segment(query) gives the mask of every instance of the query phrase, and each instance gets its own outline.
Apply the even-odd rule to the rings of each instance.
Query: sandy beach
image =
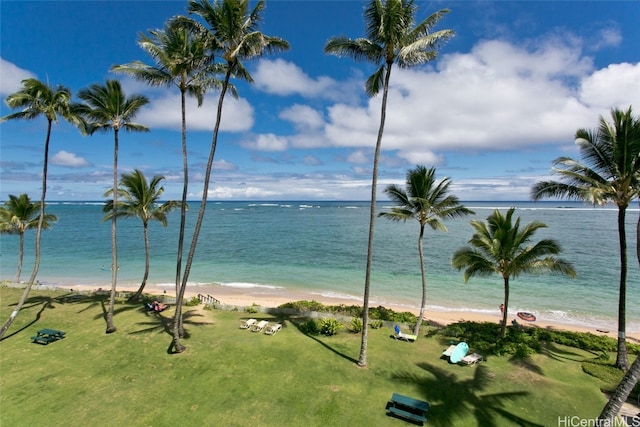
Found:
[[[188,288],[184,295],[188,299],[199,294],[212,296],[223,304],[244,307],[256,304],[263,307],[277,307],[288,302],[306,300],[314,300],[326,305],[361,305],[361,301],[351,299],[335,297],[328,297],[313,293],[296,290],[286,290],[286,294],[281,291],[250,288],[246,289],[215,285]],[[453,310],[441,311],[427,310],[426,320],[429,324],[440,326],[463,321],[486,322],[499,322],[502,318],[497,306],[495,315],[474,312]],[[527,326],[559,330],[566,330],[580,332],[588,332],[598,335],[606,335],[616,339],[618,333],[613,330],[606,331],[593,327],[585,327],[577,325],[543,321],[527,322],[518,319],[519,323]],[[161,287],[154,285],[147,285],[144,292],[153,295],[174,295],[174,288]],[[627,332],[627,341],[640,343],[640,333],[632,332]],[[80,285],[75,285],[64,288],[78,291],[85,290],[96,290],[96,287]],[[410,311],[417,315],[418,311],[391,304],[385,304],[386,307],[398,311]],[[119,291],[136,292],[138,287],[124,287],[118,287]],[[516,318],[515,313],[510,313],[509,318]]]

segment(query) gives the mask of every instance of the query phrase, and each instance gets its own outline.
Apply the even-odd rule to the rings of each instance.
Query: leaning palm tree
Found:
[[[184,17],[174,17],[168,21],[164,29],[149,31],[150,36],[139,35],[139,46],[153,58],[155,66],[147,65],[139,61],[112,67],[112,71],[125,73],[152,86],[176,87],[180,91],[181,101],[181,140],[183,163],[183,185],[180,228],[177,255],[176,278],[176,297],[179,292],[186,218],[188,183],[187,129],[186,122],[186,95],[196,97],[198,108],[202,105],[204,94],[207,88],[219,86],[219,81],[210,74],[217,70],[211,50],[212,47],[205,28],[196,22]]]
[[[6,98],[5,102],[12,109],[20,108],[22,110],[0,118],[0,122],[16,119],[22,119],[31,120],[43,116],[47,119],[47,130],[45,139],[44,150],[41,197],[39,206],[40,212],[36,231],[34,267],[27,285],[16,307],[0,330],[0,339],[3,337],[25,302],[38,273],[40,261],[40,254],[41,232],[46,217],[45,210],[45,204],[47,185],[49,142],[53,123],[58,123],[58,116],[77,126],[82,133],[86,132],[84,123],[78,114],[74,111],[71,101],[71,91],[61,85],[54,89],[37,79],[27,79],[22,81],[22,89]]]
[[[120,130],[142,132],[150,131],[147,127],[132,121],[141,108],[149,102],[147,98],[141,95],[125,96],[119,81],[115,80],[107,80],[105,85],[95,84],[79,92],[78,97],[85,102],[76,106],[77,110],[88,120],[88,130],[90,134],[100,131],[107,132],[113,129],[114,137],[113,180],[113,211],[111,228],[112,244],[112,282],[109,306],[106,319],[106,333],[111,333],[117,331],[113,321],[113,317],[117,280],[117,216],[116,211],[118,206],[117,191],[119,134]]]
[[[178,353],[183,352],[186,348],[179,340],[183,334],[182,321],[182,302],[195,253],[198,238],[205,212],[210,178],[218,137],[222,114],[223,102],[226,94],[232,87],[230,83],[231,77],[236,77],[251,83],[253,80],[241,61],[259,57],[266,53],[283,51],[289,49],[289,44],[281,38],[264,35],[259,30],[260,15],[265,6],[265,2],[260,0],[252,11],[249,11],[249,0],[216,0],[212,3],[207,0],[189,0],[188,11],[199,16],[208,25],[209,39],[214,42],[215,53],[222,58],[221,70],[225,73],[219,96],[210,152],[205,171],[201,203],[177,298],[174,325],[174,351]]]
[[[423,166],[418,166],[407,172],[405,189],[393,184],[386,187],[385,192],[398,206],[392,208],[390,212],[383,212],[378,215],[394,221],[405,222],[409,219],[416,219],[420,227],[418,246],[422,284],[421,304],[419,316],[413,334],[417,336],[425,313],[427,295],[426,278],[423,249],[423,243],[425,226],[429,225],[433,230],[448,231],[442,220],[455,218],[474,213],[459,203],[459,199],[455,196],[447,194],[451,183],[450,178],[445,178],[437,183],[435,177],[435,168],[428,169]]]
[[[577,274],[569,262],[554,256],[561,252],[561,246],[553,239],[545,239],[533,244],[532,237],[537,230],[547,226],[543,223],[536,220],[521,227],[519,216],[514,224],[512,220],[515,208],[510,208],[505,216],[497,209],[488,217],[486,222],[474,219],[470,222],[475,231],[467,246],[458,249],[454,254],[452,260],[452,266],[459,270],[464,269],[464,281],[466,282],[473,276],[488,276],[496,273],[502,277],[504,288],[504,309],[500,335],[501,339],[505,335],[510,289],[510,279],[525,273],[535,273],[546,271],[567,275],[573,278]]]
[[[600,414],[598,418],[600,420],[605,420],[609,423],[604,422],[599,425],[616,425],[614,421],[624,403],[633,389],[640,379],[640,357],[639,355],[626,373]]]
[[[9,200],[5,201],[3,207],[0,207],[0,233],[15,234],[19,235],[19,248],[18,263],[15,281],[18,283],[20,280],[24,250],[24,238],[26,230],[37,229],[39,221],[40,202],[32,202],[27,194],[23,193],[18,196],[13,195],[9,195]],[[45,214],[41,229],[47,229],[51,227],[51,223],[57,221],[57,217],[52,214]]]
[[[143,225],[143,233],[145,249],[145,270],[141,284],[137,291],[130,297],[129,301],[138,301],[141,297],[148,278],[150,265],[150,253],[148,224],[153,220],[160,222],[163,227],[167,227],[167,214],[181,205],[180,201],[166,201],[160,205],[159,198],[164,192],[164,187],[160,186],[163,176],[154,176],[149,182],[140,170],[135,170],[129,174],[122,174],[118,191],[118,196],[122,198],[118,203],[117,209],[113,209],[114,199],[107,200],[103,209],[106,214],[102,221],[110,220],[114,214],[121,218],[140,218]],[[114,189],[108,189],[104,197],[111,197]]]
[[[530,194],[535,201],[547,197],[580,200],[595,204],[615,203],[618,208],[617,220],[620,257],[619,297],[618,312],[618,340],[616,366],[625,371],[629,366],[626,344],[626,292],[627,270],[627,249],[625,223],[627,208],[634,197],[638,194],[640,167],[640,118],[633,118],[631,106],[626,112],[615,108],[611,112],[611,123],[601,116],[598,128],[593,130],[579,129],[575,136],[583,162],[566,157],[562,157],[555,159],[553,173],[560,175],[561,181],[545,181],[535,184]]]
[[[366,93],[370,96],[376,96],[382,88],[382,99],[380,120],[374,154],[372,177],[367,257],[364,292],[362,338],[358,366],[366,366],[366,356],[368,333],[368,314],[371,272],[373,257],[374,224],[375,220],[378,167],[386,114],[387,99],[392,66],[395,62],[401,68],[410,68],[436,59],[438,47],[454,35],[452,30],[431,31],[435,25],[449,10],[445,9],[438,11],[415,26],[416,7],[413,0],[371,0],[364,11],[367,38],[352,39],[345,37],[336,37],[329,40],[324,49],[325,53],[350,57],[358,61],[362,60],[374,63],[379,67],[367,80],[365,86]]]

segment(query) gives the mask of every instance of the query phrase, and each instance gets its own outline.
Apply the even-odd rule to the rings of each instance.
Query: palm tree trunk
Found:
[[[142,281],[140,286],[136,293],[129,298],[128,301],[138,301],[140,300],[148,278],[150,267],[150,250],[148,230],[148,223],[145,221],[143,221],[143,233],[145,248],[145,269]]]
[[[174,321],[174,341],[173,345],[175,353],[180,353],[186,350],[186,347],[180,343],[180,339],[183,334],[182,321],[182,302],[185,293],[189,275],[195,253],[197,242],[205,213],[211,172],[216,149],[222,113],[222,108],[224,99],[229,83],[231,75],[233,71],[233,67],[229,67],[227,71],[220,95],[217,108],[216,121],[213,134],[210,153],[207,164],[203,186],[203,192],[199,211],[195,226],[191,244],[186,263],[179,292],[176,301],[176,309]]]
[[[188,163],[186,137],[186,108],[185,91],[181,86],[181,139],[183,163],[183,183],[182,202],[180,212],[181,217],[178,244],[176,270],[176,298],[178,298],[180,288],[183,250],[184,242],[186,218],[186,210],[188,190]]]
[[[629,395],[640,378],[640,356],[638,356],[617,387],[615,391],[603,409],[602,413],[598,417],[599,420],[609,420],[610,424],[601,424],[604,425],[616,425],[613,421],[618,414],[623,404],[627,399]]]
[[[43,166],[42,188],[40,204],[40,212],[36,231],[35,246],[35,256],[34,267],[27,285],[18,303],[3,326],[0,329],[0,340],[4,336],[25,302],[36,279],[39,268],[40,258],[40,249],[41,233],[43,226],[45,214],[45,204],[47,185],[48,163],[48,157],[50,138],[52,126],[52,119],[48,119],[47,131],[45,140]]]
[[[116,328],[113,321],[116,289],[118,268],[117,263],[117,225],[116,221],[117,217],[117,208],[118,182],[117,178],[118,174],[117,170],[118,158],[118,128],[114,128],[114,149],[113,172],[113,206],[111,230],[112,240],[112,264],[111,268],[112,272],[112,280],[109,303],[106,319],[107,326],[106,331],[107,334],[115,332]]]
[[[418,336],[420,327],[425,313],[426,307],[426,300],[427,296],[426,287],[426,276],[424,260],[423,251],[423,243],[424,227],[421,223],[420,233],[418,243],[418,249],[420,260],[422,287],[421,306],[419,314],[416,325],[414,331],[414,335]]]
[[[368,325],[371,273],[373,258],[374,234],[374,229],[376,213],[376,200],[379,160],[386,116],[386,108],[389,83],[392,63],[387,63],[387,68],[385,77],[380,122],[375,149],[372,176],[371,197],[368,238],[367,255],[363,301],[363,324],[361,338],[361,346],[357,365],[363,367],[367,365]]]
[[[19,243],[19,254],[18,265],[16,275],[16,280],[15,278],[16,283],[19,283],[21,274],[23,260],[24,248],[24,232],[20,232]]]
[[[627,370],[629,366],[626,343],[626,289],[627,267],[627,250],[625,224],[626,207],[619,206],[618,215],[618,224],[620,251],[620,272],[619,295],[618,320],[618,333],[616,367],[623,370]]]
[[[509,277],[504,277],[504,303],[503,318],[500,333],[500,338],[504,338],[506,330],[507,318],[508,314],[509,292]]]

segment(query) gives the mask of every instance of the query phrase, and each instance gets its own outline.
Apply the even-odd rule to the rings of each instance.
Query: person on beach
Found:
[[[502,315],[504,315],[504,304],[500,304],[499,309]]]

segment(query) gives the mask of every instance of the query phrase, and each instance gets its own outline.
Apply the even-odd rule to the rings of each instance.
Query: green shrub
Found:
[[[325,318],[320,321],[320,333],[324,335],[331,336],[336,335],[343,326],[341,322],[336,319],[330,318]]]
[[[188,306],[197,306],[201,303],[200,299],[196,296],[195,296],[190,299],[186,301],[185,305]]]
[[[254,304],[245,308],[245,312],[253,314],[258,313],[260,305],[254,303]]]
[[[352,332],[357,333],[361,332],[363,328],[363,323],[361,318],[356,317],[352,319],[350,328]]]
[[[384,322],[381,320],[374,320],[370,322],[369,321],[369,326],[373,329],[379,329],[383,327],[384,326]]]
[[[300,325],[300,329],[303,333],[307,334],[311,334],[314,335],[319,333],[320,331],[320,327],[318,321],[315,319],[309,319]]]

